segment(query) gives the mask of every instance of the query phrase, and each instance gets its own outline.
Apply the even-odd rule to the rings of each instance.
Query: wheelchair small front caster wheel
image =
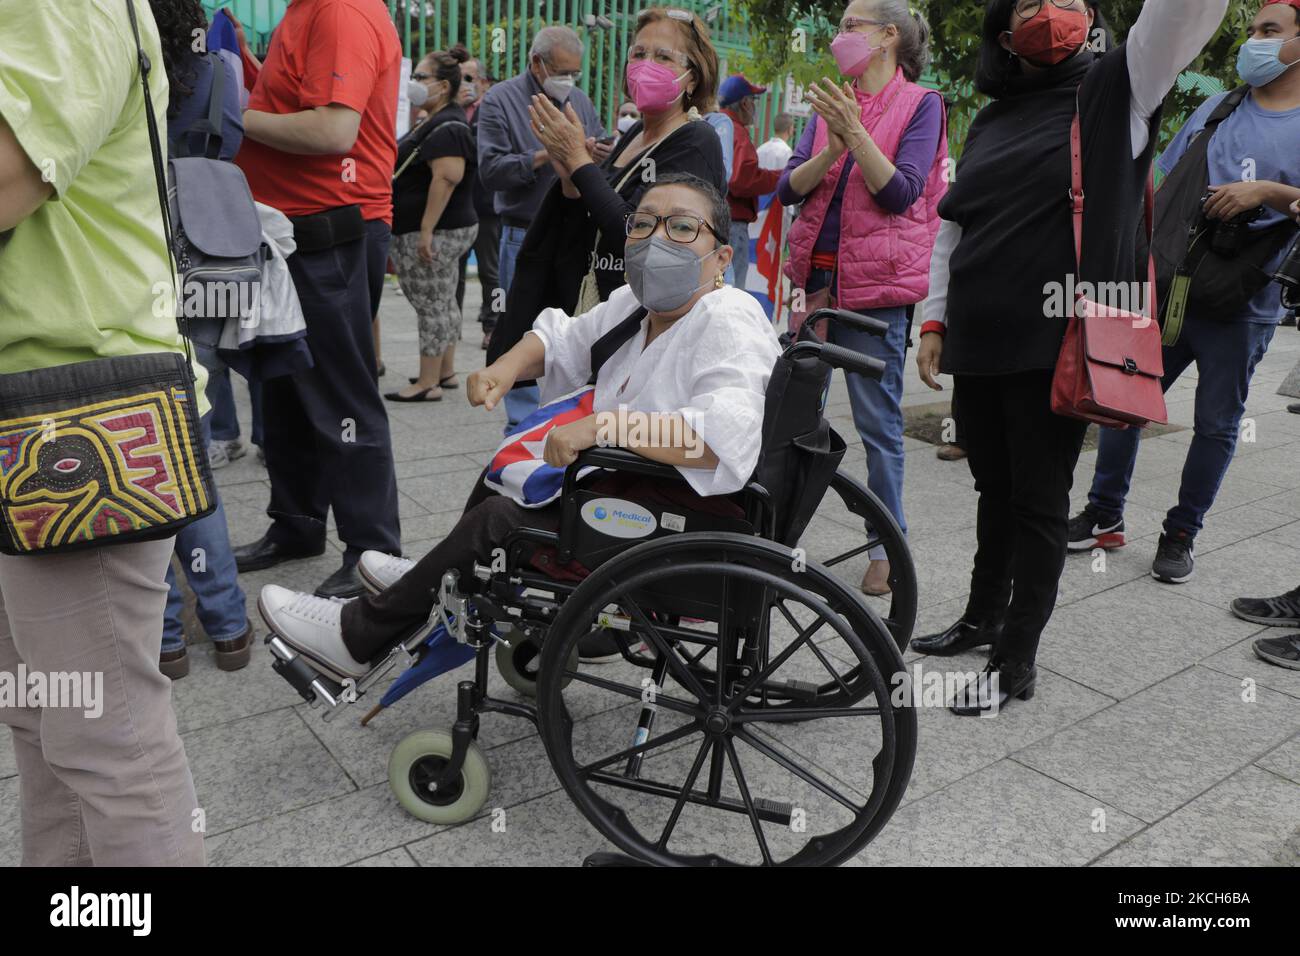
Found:
[[[541,647],[517,629],[509,632],[507,639],[511,643],[498,643],[495,652],[497,668],[508,685],[525,697],[537,698],[537,679],[540,666]],[[580,661],[576,645],[570,656],[569,670],[577,670]],[[572,678],[566,676],[563,681],[566,687]]]
[[[470,743],[459,777],[451,784],[438,788],[436,782],[449,762],[453,751],[452,733],[440,730],[423,730],[407,735],[392,751],[389,761],[389,785],[402,808],[417,818],[433,824],[457,824],[471,819],[486,803],[491,788],[491,771],[487,760],[476,743]]]

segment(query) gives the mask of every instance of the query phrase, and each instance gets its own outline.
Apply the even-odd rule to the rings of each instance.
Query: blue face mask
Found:
[[[1263,87],[1279,77],[1294,63],[1288,64],[1281,61],[1282,46],[1299,38],[1288,40],[1254,39],[1249,40],[1240,48],[1237,67],[1241,79],[1253,88]]]

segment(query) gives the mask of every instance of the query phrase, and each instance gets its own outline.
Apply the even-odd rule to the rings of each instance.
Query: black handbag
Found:
[[[186,524],[211,513],[217,504],[210,469],[202,442],[192,358],[183,318],[179,314],[184,350],[103,358],[0,376],[0,552],[11,555],[48,554],[170,537]],[[141,46],[133,0],[126,0],[136,45],[156,183],[169,257],[173,246],[159,136],[148,84],[151,65]]]
[[[1207,156],[1209,144],[1217,128],[1242,103],[1250,87],[1242,86],[1230,92],[1217,106],[1156,193],[1155,228],[1148,247],[1156,266],[1156,301],[1162,304],[1159,317],[1166,346],[1175,343],[1187,316],[1219,322],[1232,322],[1272,278],[1268,267],[1296,229],[1288,220],[1258,230],[1240,222],[1226,225],[1204,219],[1203,206],[1209,179]],[[1148,243],[1145,229],[1140,229],[1137,243],[1138,275],[1145,274]],[[1220,233],[1234,232],[1235,242],[1223,244]]]

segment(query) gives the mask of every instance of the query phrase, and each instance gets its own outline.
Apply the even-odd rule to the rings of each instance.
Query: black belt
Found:
[[[310,253],[320,251],[365,237],[365,224],[359,205],[350,205],[331,209],[312,215],[290,218],[294,228],[294,237],[297,252]]]
[[[530,220],[509,216],[500,216],[501,220],[503,224],[510,227],[522,229],[526,231],[531,224]]]

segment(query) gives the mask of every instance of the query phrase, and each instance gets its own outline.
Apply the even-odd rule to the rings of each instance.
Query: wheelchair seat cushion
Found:
[[[683,482],[664,480],[630,474],[606,473],[581,483],[583,496],[620,499],[636,505],[651,513],[660,515],[666,511],[683,512],[687,528],[696,520],[734,522],[744,521],[745,511],[733,496],[701,496]],[[584,578],[610,554],[579,549],[569,562],[560,562],[557,548],[550,545],[538,545],[527,560],[530,566],[551,578],[564,581],[578,581]],[[619,543],[619,549],[624,550],[642,542],[637,539],[628,539]]]

